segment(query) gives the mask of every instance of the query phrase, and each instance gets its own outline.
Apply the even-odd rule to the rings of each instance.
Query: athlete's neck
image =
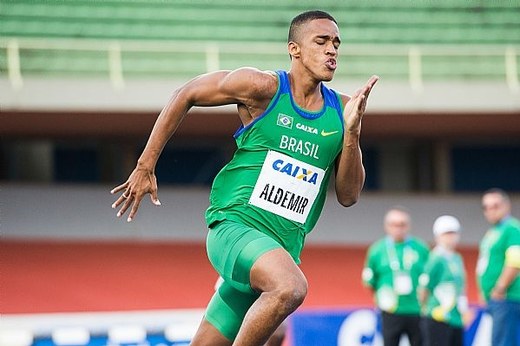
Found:
[[[324,100],[321,91],[321,82],[315,80],[304,74],[293,72],[292,68],[288,75],[291,92],[294,102],[302,108],[311,111],[319,111],[323,106]]]

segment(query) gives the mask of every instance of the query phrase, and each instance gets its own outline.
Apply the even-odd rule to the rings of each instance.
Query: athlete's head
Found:
[[[492,224],[496,224],[502,220],[505,217],[511,213],[511,203],[508,194],[504,190],[495,188],[485,191],[482,198],[482,203],[483,213],[488,222]]]
[[[291,72],[308,74],[317,81],[330,81],[334,74],[336,68],[338,51],[341,41],[339,35],[339,31],[336,20],[328,13],[321,11],[309,11],[296,16],[291,23],[288,38],[288,49],[290,57],[292,61]]]
[[[406,208],[398,206],[396,206],[387,211],[384,220],[384,224],[385,232],[396,242],[400,242],[404,241],[409,231],[411,223],[410,215]]]
[[[318,10],[314,10],[310,11],[307,11],[300,14],[293,18],[289,29],[288,42],[299,42],[299,35],[300,37],[302,27],[307,23],[313,20],[322,19],[327,19],[333,22],[337,25],[337,21],[329,14],[326,12]]]

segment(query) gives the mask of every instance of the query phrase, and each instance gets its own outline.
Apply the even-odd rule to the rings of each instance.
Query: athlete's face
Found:
[[[510,202],[502,197],[499,193],[489,193],[484,195],[482,199],[482,203],[483,213],[485,217],[490,224],[496,224],[510,213],[511,209]]]
[[[303,68],[315,79],[321,81],[331,81],[337,66],[338,52],[340,44],[339,30],[336,23],[328,19],[317,19],[308,22],[300,28],[297,35],[296,42],[289,42],[289,52],[293,59],[298,59]]]
[[[400,210],[391,210],[386,214],[384,222],[385,231],[394,241],[399,242],[404,241],[409,231],[410,227],[410,218],[408,214]]]

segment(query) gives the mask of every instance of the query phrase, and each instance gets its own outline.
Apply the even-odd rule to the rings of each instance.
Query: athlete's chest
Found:
[[[325,169],[328,168],[335,159],[342,147],[343,139],[343,129],[342,120],[335,109],[328,107],[318,116],[314,117],[307,117],[303,116],[297,111],[289,107],[280,104],[272,109],[251,131],[250,137],[270,149],[312,164]]]

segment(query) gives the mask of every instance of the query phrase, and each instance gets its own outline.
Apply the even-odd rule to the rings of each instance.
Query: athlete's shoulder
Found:
[[[277,91],[279,82],[276,72],[270,71],[265,71],[252,67],[242,67],[229,72],[227,78],[240,81],[244,88],[246,88],[253,97],[266,98],[272,97]]]

